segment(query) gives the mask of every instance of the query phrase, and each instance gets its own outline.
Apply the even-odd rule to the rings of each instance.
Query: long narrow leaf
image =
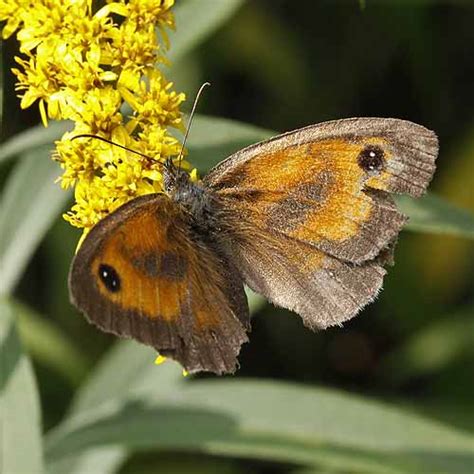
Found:
[[[401,208],[410,218],[406,228],[415,231],[439,234],[454,235],[474,239],[474,214],[466,210],[457,207],[439,197],[429,193],[419,199],[415,199],[404,196],[399,197],[397,201]]]
[[[22,349],[15,326],[15,319],[14,308],[3,298],[0,302],[0,425],[1,429],[0,452],[0,465],[2,474],[9,474],[30,473],[39,474],[43,472],[41,429],[41,422],[38,393],[30,361]]]
[[[157,355],[153,349],[131,340],[118,341],[95,369],[88,381],[77,393],[71,409],[71,415],[86,412],[92,408],[114,401],[118,401],[130,398],[131,394],[144,390],[151,385],[156,389],[156,384],[160,384],[159,393],[173,391],[185,381],[182,375],[182,370],[178,364],[172,361],[168,361],[162,365],[153,364]]]
[[[342,463],[346,460],[364,462],[368,468],[382,462],[393,470],[402,467],[409,472],[416,472],[423,468],[427,472],[443,470],[454,472],[469,468],[474,452],[473,438],[439,423],[375,402],[325,389],[305,387],[273,382],[241,381],[195,381],[176,392],[160,395],[157,383],[155,389],[130,399],[124,405],[111,404],[69,420],[49,436],[47,450],[49,462],[58,461],[98,445],[121,445],[131,449],[164,448],[206,452],[215,454],[277,460],[312,465]]]
[[[249,145],[259,142],[276,134],[268,130],[231,120],[208,116],[196,115],[194,119],[187,146],[189,151],[188,160],[202,172],[206,172],[212,167],[233,153]]]
[[[15,286],[33,253],[45,234],[64,206],[69,194],[60,189],[55,180],[60,171],[58,166],[50,158],[50,147],[45,147],[32,151],[22,157],[11,174],[1,196],[0,209],[0,266],[2,273],[2,277],[0,281],[0,295],[8,294]]]
[[[245,146],[252,144],[270,137],[277,134],[276,132],[237,121],[223,118],[197,114],[194,118],[188,144],[194,149],[213,147],[226,146],[233,143]]]
[[[72,406],[69,416],[78,417],[85,415],[91,410],[112,403],[117,405],[130,398],[131,394],[146,391],[150,384],[160,384],[156,388],[157,394],[172,393],[187,380],[182,375],[182,371],[176,363],[169,361],[159,366],[154,365],[154,359],[156,355],[153,350],[135,342],[135,341],[119,341],[103,359],[85,385],[80,389]],[[48,474],[61,474],[66,471],[70,474],[89,474],[92,468],[98,472],[109,474],[115,473],[129,456],[130,450],[125,446],[101,446],[95,448],[64,459],[54,460],[47,465]]]
[[[47,145],[53,147],[53,142],[58,139],[68,130],[72,128],[71,122],[62,121],[60,122],[51,122],[49,126],[46,128],[42,125],[37,125],[15,135],[5,142],[0,147],[0,163],[5,160],[17,155],[22,155],[26,152]]]
[[[13,302],[18,319],[17,323],[19,332],[22,342],[33,358],[44,366],[53,370],[73,385],[77,384],[84,376],[86,372],[88,363],[86,358],[69,339],[54,323],[38,314],[30,308],[23,304],[17,302]]]

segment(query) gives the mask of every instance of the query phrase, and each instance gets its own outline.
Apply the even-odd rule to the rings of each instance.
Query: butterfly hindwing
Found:
[[[148,195],[129,202],[96,225],[86,238],[74,260],[70,275],[70,286],[73,303],[86,314],[89,320],[107,332],[136,339],[155,348],[159,353],[176,359],[190,372],[205,370],[219,373],[234,372],[241,344],[247,340],[246,332],[249,322],[248,307],[240,275],[211,244],[190,229],[186,213],[165,195]]]
[[[385,271],[379,261],[372,261],[359,265],[341,261],[304,243],[298,242],[281,235],[276,236],[269,233],[258,236],[258,245],[252,245],[248,239],[239,239],[234,246],[234,258],[243,275],[245,282],[255,291],[263,295],[275,305],[287,308],[299,314],[303,319],[306,326],[314,330],[340,324],[356,315],[358,311],[373,300],[381,288]],[[253,243],[258,235],[254,235]]]

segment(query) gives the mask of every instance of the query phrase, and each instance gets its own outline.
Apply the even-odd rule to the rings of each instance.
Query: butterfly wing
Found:
[[[424,192],[434,172],[438,146],[436,135],[423,127],[403,120],[371,118],[356,118],[323,123],[285,134],[245,149],[233,155],[213,169],[205,179],[204,184],[213,191],[226,212],[229,227],[234,229],[233,245],[235,261],[248,285],[279,305],[297,311],[310,327],[324,327],[341,322],[355,315],[358,310],[373,299],[381,287],[384,273],[383,264],[388,261],[396,238],[406,219],[397,209],[390,193],[406,193],[417,197]]]
[[[72,302],[85,314],[89,321],[106,331],[120,336],[131,337],[154,348],[161,354],[178,360],[188,372],[207,371],[218,373],[234,372],[237,363],[236,359],[242,343],[247,341],[246,331],[249,324],[248,305],[239,274],[211,244],[192,231],[185,212],[165,195],[147,195],[129,202],[97,224],[84,241],[72,264],[69,283]]]
[[[300,314],[306,326],[314,330],[336,325],[355,316],[364,306],[373,300],[381,288],[385,272],[382,261],[374,260],[357,265],[342,261],[306,244],[294,240],[282,235],[275,236],[270,233],[258,234],[251,231],[252,239],[241,238],[234,241],[234,260],[240,269],[246,283],[255,291],[262,294],[275,305],[287,308]]]

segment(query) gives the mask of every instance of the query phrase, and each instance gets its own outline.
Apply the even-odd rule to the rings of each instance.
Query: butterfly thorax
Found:
[[[193,182],[186,171],[178,168],[173,163],[168,163],[164,171],[164,185],[166,194],[183,209],[191,220],[191,225],[201,232],[209,234],[213,233],[217,230],[216,225],[216,211],[212,197],[207,189],[199,182]]]

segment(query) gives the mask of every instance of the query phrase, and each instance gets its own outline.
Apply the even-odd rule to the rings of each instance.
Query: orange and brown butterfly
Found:
[[[422,126],[403,120],[379,118],[353,118],[322,123],[284,134],[241,150],[219,164],[200,182],[191,182],[188,175],[168,161],[164,168],[165,193],[136,197],[97,224],[87,236],[74,259],[70,274],[70,290],[72,301],[92,323],[107,332],[136,339],[155,348],[160,354],[177,360],[188,372],[209,371],[219,374],[234,372],[238,364],[237,356],[250,328],[249,312],[244,284],[277,305],[291,310],[300,315],[305,325],[314,330],[340,324],[353,317],[379,293],[385,273],[384,265],[390,263],[398,234],[406,220],[393,203],[392,192],[417,196],[423,194],[434,173],[438,146],[436,135]]]

